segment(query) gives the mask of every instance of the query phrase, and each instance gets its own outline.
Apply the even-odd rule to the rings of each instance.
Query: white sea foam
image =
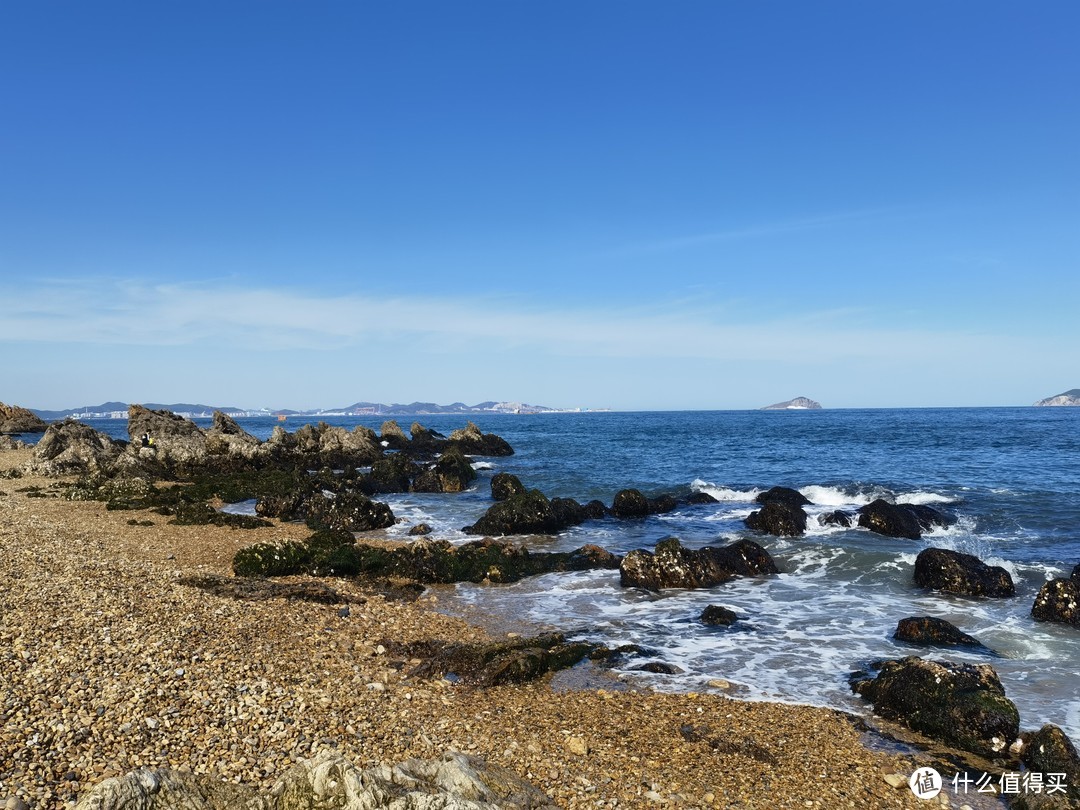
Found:
[[[954,503],[956,499],[936,493],[930,492],[917,491],[911,493],[901,494],[896,497],[896,502],[917,505],[943,504]]]
[[[474,470],[484,470],[495,469],[496,465],[490,462],[483,461],[481,462],[473,462],[471,465]]]
[[[756,497],[765,490],[760,489],[739,490],[723,487],[700,479],[696,479],[691,483],[691,487],[694,491],[706,493],[721,502],[753,502]]]

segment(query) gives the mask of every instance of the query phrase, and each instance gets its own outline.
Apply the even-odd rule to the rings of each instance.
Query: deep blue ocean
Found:
[[[618,572],[555,573],[509,585],[461,585],[437,590],[439,609],[473,618],[489,617],[498,624],[560,628],[571,636],[613,644],[638,643],[656,651],[651,658],[681,667],[681,675],[626,674],[662,690],[707,690],[710,679],[726,679],[734,696],[829,706],[863,714],[870,708],[849,692],[847,674],[874,659],[911,655],[992,664],[1020,710],[1023,729],[1055,722],[1080,742],[1080,628],[1034,622],[1029,613],[1040,584],[1080,564],[1080,408],[1025,408],[597,413],[472,416],[482,430],[502,435],[516,450],[514,457],[474,459],[481,477],[468,492],[457,495],[396,495],[385,498],[402,522],[388,533],[402,536],[421,520],[434,526],[436,536],[464,543],[460,527],[473,523],[491,504],[489,483],[492,473],[506,470],[547,495],[610,502],[618,490],[634,486],[649,495],[706,491],[720,501],[631,522],[608,519],[584,524],[553,538],[528,540],[536,549],[563,550],[594,542],[620,554],[674,535],[691,548],[751,537],[768,549],[783,573],[775,577],[737,580],[709,590],[671,590],[658,594],[620,588]],[[963,551],[1010,570],[1018,595],[1008,599],[961,598],[922,590],[912,584],[913,563],[918,552],[931,545]],[[851,510],[880,497],[935,506],[958,517],[955,525],[928,533],[919,541],[884,538],[866,530],[819,526],[814,516],[840,508]],[[758,493],[776,484],[798,488],[814,503],[806,537],[788,539],[756,536],[742,524]],[[994,650],[997,656],[954,650],[923,650],[892,639],[900,618],[926,615],[944,617]],[[745,618],[731,628],[707,628],[696,619],[707,604],[724,605]],[[426,416],[416,421],[445,434],[467,422],[465,416]],[[263,439],[278,422],[240,418],[241,426]],[[380,426],[384,417],[325,419],[332,424]],[[124,436],[125,421],[87,420],[96,427]],[[289,431],[303,423],[289,419]]]

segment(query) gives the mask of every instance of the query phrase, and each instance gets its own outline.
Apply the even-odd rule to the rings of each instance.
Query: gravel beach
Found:
[[[90,785],[141,766],[170,767],[267,788],[295,761],[333,747],[360,767],[459,750],[511,769],[548,794],[561,807],[634,807],[861,808],[933,806],[886,782],[886,774],[910,774],[919,762],[867,749],[851,719],[835,711],[798,706],[734,701],[717,694],[668,694],[615,688],[557,692],[546,682],[481,690],[406,676],[410,662],[395,660],[385,647],[423,640],[485,640],[487,632],[436,612],[429,595],[415,602],[392,600],[347,579],[327,583],[347,599],[347,604],[320,604],[277,597],[245,601],[212,594],[183,582],[196,575],[229,576],[234,551],[255,542],[306,537],[306,527],[286,523],[255,530],[168,525],[159,514],[105,510],[105,504],[39,496],[55,481],[25,477],[0,479],[0,802],[15,795],[30,808],[67,807]],[[26,462],[30,450],[0,451],[0,472]]]

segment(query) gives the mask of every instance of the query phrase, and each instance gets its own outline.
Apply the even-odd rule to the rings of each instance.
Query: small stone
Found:
[[[900,788],[908,785],[909,779],[908,777],[897,773],[889,773],[884,776],[884,781],[894,788]]]
[[[385,684],[378,682],[367,683],[367,689],[371,691],[378,692],[385,692],[386,688]]]
[[[5,810],[29,810],[27,805],[19,796],[10,796],[5,803]]]
[[[350,608],[346,605],[338,610],[337,614],[339,618],[348,618],[351,614]]]
[[[156,730],[159,726],[159,722],[157,719],[150,717],[152,718],[145,718],[144,722],[147,727],[151,730]]]
[[[729,689],[731,685],[727,680],[720,678],[711,679],[707,682],[707,686],[718,689]]]
[[[578,756],[584,756],[588,754],[588,747],[584,740],[579,737],[570,737],[565,742],[566,749],[571,753]]]

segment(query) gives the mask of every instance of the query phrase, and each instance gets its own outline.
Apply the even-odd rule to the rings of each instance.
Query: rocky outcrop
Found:
[[[17,406],[9,406],[0,401],[0,434],[30,434],[43,433],[48,429],[48,424],[31,411],[25,408]]]
[[[968,596],[995,597],[1015,596],[1015,587],[1010,574],[1001,566],[989,566],[974,556],[946,549],[928,548],[919,553],[916,559],[914,569],[914,581],[917,586]]]
[[[1040,400],[1034,403],[1035,407],[1054,406],[1080,406],[1080,389],[1073,389],[1057,395]]]
[[[233,418],[220,411],[214,411],[212,424],[206,435],[206,453],[211,456],[229,456],[251,460],[259,456],[261,441],[241,428]]]
[[[805,511],[799,505],[783,500],[773,500],[765,502],[762,509],[752,512],[745,520],[745,525],[755,531],[776,536],[800,536],[805,533],[807,518]]]
[[[931,507],[922,505],[890,503],[882,499],[877,499],[871,503],[858,509],[858,525],[882,535],[916,540],[921,538],[922,532],[936,526],[948,526],[953,522],[951,518]]]
[[[359,493],[340,493],[330,497],[320,492],[308,498],[303,508],[307,525],[314,530],[330,530],[352,532],[361,532],[384,528],[394,525],[395,518],[389,506],[385,503],[374,501]]]
[[[761,410],[813,410],[822,409],[820,403],[805,397],[796,397],[790,400],[763,407]]]
[[[383,808],[390,810],[537,810],[555,808],[546,795],[508,770],[454,751],[432,760],[409,759],[395,766],[383,765],[360,770],[339,755],[327,753],[292,767],[267,793],[260,794],[255,788],[220,781],[215,777],[162,769],[140,769],[123,777],[107,779],[81,796],[75,810],[319,810]]]
[[[645,495],[637,489],[625,489],[616,493],[612,503],[611,512],[614,516],[622,519],[633,518],[642,518],[649,515],[649,502]]]
[[[388,420],[383,422],[380,430],[381,436],[381,442],[390,449],[395,450],[403,450],[409,445],[409,438],[395,420]]]
[[[512,447],[502,438],[494,434],[485,434],[470,420],[465,428],[453,431],[449,437],[449,442],[460,450],[463,454],[482,456],[509,456],[514,454]]]
[[[1038,794],[1033,791],[1024,791],[1009,806],[1015,810],[1059,810],[1080,808],[1080,756],[1071,740],[1058,726],[1047,724],[1034,734],[1025,734],[1025,743],[1021,759],[1025,767],[1033,773],[1043,774],[1043,792]],[[1058,774],[1057,780],[1065,789],[1051,793],[1046,790],[1049,778],[1046,774]]]
[[[1045,583],[1041,588],[1035,599],[1031,612],[1033,618],[1037,621],[1065,623],[1080,627],[1080,564],[1073,569],[1070,579],[1056,578]]]
[[[470,685],[488,687],[509,683],[521,683],[535,680],[550,672],[556,672],[573,666],[589,655],[602,651],[597,645],[584,642],[568,642],[561,633],[548,633],[537,636],[517,638],[499,642],[478,644],[436,641],[427,641],[404,645],[389,644],[390,654],[420,661],[408,673],[410,677],[443,678],[450,676]]]
[[[444,540],[432,541],[419,540],[404,546],[390,548],[355,543],[352,535],[345,532],[317,532],[305,542],[266,543],[254,545],[241,550],[234,556],[233,569],[236,576],[283,576],[302,573],[342,576],[394,577],[427,584],[446,584],[465,581],[513,582],[529,576],[552,572],[618,568],[620,558],[597,546],[587,545],[570,552],[530,552],[527,548],[502,541],[485,539],[456,546]]]
[[[1014,704],[1008,699],[995,671],[987,664],[974,665],[910,657],[880,662],[874,666],[876,677],[867,672],[854,673],[851,680],[852,690],[873,703],[875,712],[886,719],[899,721],[911,728],[933,738],[988,758],[1000,757],[1019,734],[1019,713]]]
[[[534,489],[529,491],[516,494],[503,501],[495,503],[475,524],[462,528],[467,534],[497,536],[527,534],[553,534],[565,528],[552,508],[550,500],[538,490]]]
[[[38,442],[30,459],[24,466],[25,472],[48,476],[56,476],[70,474],[100,474],[111,473],[115,468],[127,446],[79,422],[65,421],[50,426]]]
[[[774,562],[766,550],[752,541],[742,540],[725,547],[708,546],[697,550],[685,549],[677,538],[671,537],[658,542],[654,551],[635,550],[626,555],[620,566],[620,584],[624,587],[639,587],[654,591],[666,588],[705,588],[724,583],[737,577],[779,573]]]
[[[524,493],[526,489],[517,476],[504,472],[500,472],[493,475],[490,483],[491,495],[494,500],[499,501],[505,501],[514,495]]]
[[[412,489],[417,492],[439,492],[452,493],[463,492],[478,475],[458,447],[450,445],[442,454],[432,467],[424,471],[413,480]]]
[[[913,644],[953,647],[958,646],[972,647],[986,649],[977,639],[963,632],[946,620],[934,617],[911,617],[900,620],[894,634],[895,639]]]
[[[134,450],[142,446],[142,437],[147,436],[152,440],[156,459],[167,467],[192,467],[204,463],[208,454],[206,433],[191,421],[166,410],[152,410],[134,403],[128,410],[128,436]]]

